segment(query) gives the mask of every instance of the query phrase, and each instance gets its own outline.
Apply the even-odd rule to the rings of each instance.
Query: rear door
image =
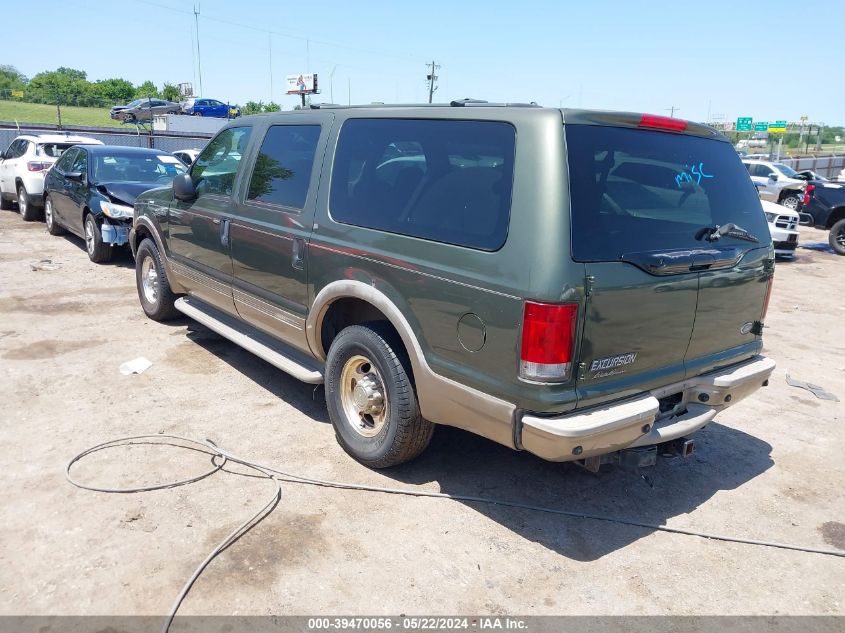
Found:
[[[281,124],[268,126],[243,187],[242,198],[231,226],[231,251],[234,269],[233,289],[235,305],[241,317],[259,328],[300,347],[306,347],[304,328],[308,299],[307,274],[307,248],[312,229],[319,173],[315,166],[324,153],[333,114],[304,116],[291,115]]]
[[[709,364],[756,353],[760,341],[745,324],[760,319],[768,279],[765,264],[771,253],[769,232],[756,193],[739,158],[728,143],[676,132],[593,125],[566,125],[569,164],[573,259],[585,263],[587,297],[580,355],[579,405],[678,381]],[[715,238],[714,228],[732,223],[739,227]]]

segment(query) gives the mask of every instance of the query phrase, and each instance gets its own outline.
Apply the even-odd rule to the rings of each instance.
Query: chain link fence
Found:
[[[99,128],[79,126],[64,126],[62,130],[57,130],[55,126],[29,124],[18,127],[13,124],[0,122],[0,150],[5,150],[17,136],[25,134],[64,134],[89,137],[99,140],[108,145],[154,148],[169,152],[185,149],[201,149],[213,135],[198,133],[160,132],[150,133],[141,129],[121,131],[114,128]]]

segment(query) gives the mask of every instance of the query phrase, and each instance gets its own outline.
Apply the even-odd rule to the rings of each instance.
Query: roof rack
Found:
[[[325,103],[311,104],[310,109],[352,109],[375,108],[424,108],[465,107],[516,107],[537,108],[541,107],[536,102],[526,103],[497,103],[468,98],[454,100],[448,103],[416,103],[388,104],[380,102],[366,104],[346,105],[330,103]]]

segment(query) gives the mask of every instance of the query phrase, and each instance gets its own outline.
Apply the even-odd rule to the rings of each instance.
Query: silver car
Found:
[[[115,120],[119,120],[125,123],[133,123],[143,121],[150,121],[154,115],[169,114],[178,114],[182,111],[180,104],[156,98],[149,99],[146,98],[142,99],[137,99],[124,106],[117,106],[113,107],[110,113],[110,117]]]

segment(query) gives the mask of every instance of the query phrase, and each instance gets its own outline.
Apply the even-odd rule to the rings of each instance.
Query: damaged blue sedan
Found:
[[[88,256],[93,262],[104,263],[111,259],[114,247],[126,245],[132,223],[134,202],[138,195],[148,190],[169,185],[175,176],[185,173],[186,167],[173,155],[161,150],[115,146],[86,146],[70,147],[46,174],[44,192],[44,215],[48,231],[53,235],[60,235],[68,231],[84,239]]]

